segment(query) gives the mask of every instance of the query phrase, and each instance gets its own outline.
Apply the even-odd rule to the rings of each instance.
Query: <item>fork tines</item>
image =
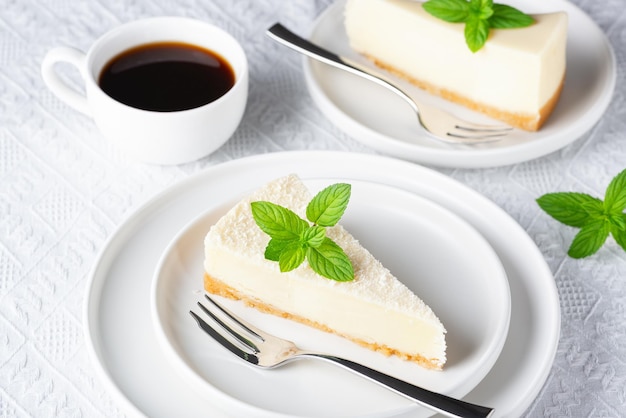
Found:
[[[452,137],[471,140],[488,140],[490,139],[494,141],[500,140],[513,130],[513,128],[508,126],[476,125],[468,126],[458,125],[453,126],[455,130],[462,131],[460,132],[448,132],[447,135]]]
[[[251,340],[255,339],[261,342],[265,339],[259,334],[258,329],[231,314],[227,311],[214,300],[207,295],[204,296],[210,303],[210,308],[199,302],[196,303],[202,311],[210,317],[217,327],[213,327],[193,311],[190,311],[191,316],[195,319],[199,327],[212,337],[219,343],[241,358],[253,364],[258,364],[259,362],[257,355],[260,351],[256,344]],[[233,326],[241,328],[242,332],[238,332],[233,329]],[[249,338],[243,335],[243,333],[247,333]],[[211,310],[217,310],[217,314]],[[228,322],[233,325],[226,324]],[[221,316],[224,320],[220,319]]]

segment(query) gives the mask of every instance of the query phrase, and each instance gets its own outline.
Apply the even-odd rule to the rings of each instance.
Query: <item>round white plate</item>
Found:
[[[429,371],[415,364],[379,354],[336,336],[274,316],[262,314],[240,302],[224,301],[225,305],[260,328],[292,341],[302,348],[323,352],[349,359],[434,391],[458,397],[464,396],[480,382],[497,360],[507,335],[510,313],[510,294],[505,272],[495,252],[476,230],[452,212],[417,195],[391,186],[349,179],[353,189],[349,205],[341,221],[348,230],[404,283],[422,298],[435,312],[447,328],[448,360],[443,371]],[[356,379],[345,370],[312,360],[291,363],[278,373],[274,370],[262,371],[252,368],[215,343],[199,329],[188,313],[190,309],[199,312],[195,303],[201,299],[203,279],[204,237],[210,228],[249,186],[242,184],[232,186],[229,194],[220,196],[224,204],[207,211],[180,232],[166,249],[157,267],[152,292],[153,319],[157,336],[170,360],[196,389],[208,396],[220,398],[219,402],[236,416],[275,416],[279,414],[298,416],[384,417],[416,409],[415,404],[363,379]],[[319,178],[320,172],[313,179],[300,176],[314,193],[328,185],[347,180],[343,178]],[[430,416],[431,412],[425,409],[419,416]]]
[[[357,141],[388,155],[432,165],[452,167],[486,167],[512,164],[540,157],[566,146],[586,133],[602,116],[611,99],[616,79],[616,60],[610,44],[600,28],[581,10],[566,0],[513,0],[507,3],[529,13],[565,11],[569,18],[567,50],[567,73],[561,97],[551,117],[539,132],[528,132],[517,129],[503,141],[477,146],[451,146],[434,141],[423,133],[414,114],[404,101],[382,87],[341,70],[307,58],[304,62],[305,79],[312,97],[323,113],[338,127]],[[373,68],[372,64],[353,51],[349,46],[343,23],[343,8],[346,0],[339,0],[327,9],[318,19],[310,35],[312,41],[339,54]],[[487,121],[486,117],[431,95],[389,74],[402,87],[423,99],[468,120]]]
[[[156,196],[126,219],[109,239],[92,271],[85,299],[84,319],[87,347],[96,369],[109,390],[129,413],[154,417],[228,416],[218,409],[220,398],[195,391],[170,362],[161,348],[152,324],[150,297],[154,272],[165,248],[183,228],[207,210],[224,210],[224,196],[232,196],[232,189],[249,192],[272,179],[295,171],[305,178],[333,178],[382,184],[419,195],[448,209],[474,227],[494,249],[506,272],[510,288],[511,312],[509,332],[500,356],[488,374],[464,399],[496,407],[496,417],[518,416],[530,405],[547,378],[556,350],[559,335],[560,317],[558,297],[552,275],[539,250],[523,229],[500,208],[479,194],[454,180],[432,170],[407,162],[385,157],[341,152],[285,152],[243,158],[215,166],[184,181]],[[403,411],[400,416],[415,417],[414,411]],[[274,373],[289,373],[290,369],[277,369]],[[245,381],[232,381],[231,385],[245,385]],[[358,376],[352,376],[354,384],[361,384]],[[293,381],[294,385],[306,385],[307,381]],[[321,374],[328,371],[319,362]]]

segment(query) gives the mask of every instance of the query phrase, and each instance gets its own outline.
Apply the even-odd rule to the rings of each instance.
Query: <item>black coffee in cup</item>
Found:
[[[235,83],[234,71],[228,62],[217,53],[195,45],[175,42],[159,42],[139,46],[120,53],[108,62],[101,72],[98,82],[103,91],[116,100],[129,106],[145,110],[163,112],[181,111],[196,108],[217,100],[233,87]]]

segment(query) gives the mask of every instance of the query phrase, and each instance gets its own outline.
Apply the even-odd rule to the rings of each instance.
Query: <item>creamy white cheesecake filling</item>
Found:
[[[270,307],[316,323],[346,337],[368,344],[383,346],[407,355],[421,356],[440,368],[445,362],[445,328],[429,307],[366,250],[340,225],[327,229],[327,235],[343,248],[353,264],[356,279],[349,282],[339,282],[322,277],[315,273],[306,262],[291,272],[281,274],[278,263],[264,259],[264,250],[270,238],[256,224],[252,216],[250,205],[252,201],[265,200],[287,207],[304,218],[306,207],[312,196],[298,177],[293,175],[276,180],[237,204],[211,228],[205,239],[205,273],[252,300],[260,301]]]
[[[437,88],[452,92],[477,103],[496,107],[507,112],[534,115],[559,91],[565,72],[565,50],[567,31],[567,15],[562,13],[534,15],[536,23],[526,28],[512,29],[492,29],[484,48],[473,54],[466,45],[464,35],[464,25],[445,22],[432,16],[424,10],[421,3],[413,0],[348,0],[345,11],[345,27],[352,48],[378,60],[383,64],[418,80],[426,82]]]
[[[309,320],[329,328],[339,334],[371,344],[384,345],[405,353],[418,353],[427,358],[439,358],[445,349],[445,344],[439,324],[421,320],[380,304],[365,301],[352,295],[348,292],[337,292],[336,287],[351,286],[345,283],[334,286],[320,286],[314,281],[303,279],[294,274],[276,273],[263,269],[227,251],[209,250],[207,253],[208,267],[212,277],[217,278],[240,292],[266,304],[286,312]]]

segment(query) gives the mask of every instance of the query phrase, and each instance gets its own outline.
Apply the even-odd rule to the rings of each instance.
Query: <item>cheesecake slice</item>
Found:
[[[536,22],[528,27],[511,29],[492,29],[486,43],[479,51],[472,53],[466,45],[463,23],[448,23],[433,16],[424,10],[422,3],[414,0],[348,0],[345,9],[345,27],[351,48],[374,61],[379,66],[408,80],[429,92],[525,130],[536,131],[542,126],[557,104],[564,82],[566,63],[567,14],[562,12],[532,15]]]
[[[306,207],[313,196],[297,176],[290,175],[270,182],[236,205],[211,228],[205,238],[204,287],[207,292],[243,301],[261,311],[298,321],[325,331],[335,333],[373,350],[412,361],[431,369],[442,369],[446,359],[445,329],[431,309],[416,295],[397,279],[342,226],[336,225],[327,229],[327,236],[340,246],[348,256],[354,268],[354,281],[340,282],[320,276],[305,262],[291,272],[280,272],[278,263],[264,259],[264,252],[270,238],[256,224],[252,216],[251,201],[267,201],[289,208],[304,219]]]

